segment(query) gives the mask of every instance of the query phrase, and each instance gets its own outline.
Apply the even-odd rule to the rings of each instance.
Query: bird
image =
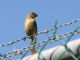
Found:
[[[35,37],[36,39],[37,30],[37,26],[36,19],[34,19],[38,16],[37,13],[33,12],[29,12],[26,17],[25,22],[25,30],[28,37],[29,37],[30,43],[32,46],[30,53],[31,55],[36,53],[36,48],[35,47],[36,41]]]

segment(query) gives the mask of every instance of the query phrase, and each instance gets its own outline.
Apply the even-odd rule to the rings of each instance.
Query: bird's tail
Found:
[[[36,47],[35,46],[36,42],[36,38],[35,37],[31,37],[30,40],[30,45],[32,45],[32,47],[30,51],[30,53],[31,55],[36,53]]]

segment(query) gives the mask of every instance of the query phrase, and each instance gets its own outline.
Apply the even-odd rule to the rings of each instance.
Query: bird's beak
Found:
[[[39,15],[35,14],[35,18],[36,17]]]

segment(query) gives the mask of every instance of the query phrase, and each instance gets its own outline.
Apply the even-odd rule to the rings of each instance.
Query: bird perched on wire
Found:
[[[36,44],[36,39],[35,39],[37,31],[37,24],[35,19],[38,15],[34,12],[29,12],[31,13],[27,14],[25,24],[25,29],[26,33],[30,40],[30,45],[31,43],[32,47],[30,54],[32,54],[36,53],[35,46],[34,44]]]

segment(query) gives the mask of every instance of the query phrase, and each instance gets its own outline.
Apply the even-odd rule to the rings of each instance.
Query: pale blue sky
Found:
[[[37,0],[1,0],[0,3],[0,44],[4,44],[10,42],[10,41],[14,41],[20,38],[25,35],[26,35],[24,29],[24,23],[26,15],[28,12],[32,12],[32,11],[37,13],[39,16],[37,17],[38,31],[42,31],[46,29],[48,29],[54,26],[54,23],[57,19],[59,25],[60,24],[64,24],[65,22],[69,22],[76,19],[80,17],[80,0],[39,0],[41,1]],[[28,43],[28,38],[26,42],[22,42],[22,41],[18,43],[11,46],[7,47],[0,48],[0,52],[3,53],[11,51],[19,48],[26,47],[27,44],[25,43]],[[74,30],[76,27],[80,26],[80,23],[79,23],[77,24],[76,24],[72,26],[69,28],[70,27],[60,29],[58,30],[58,34],[60,34],[64,32],[68,32]],[[44,36],[43,34],[41,38],[40,36],[40,39],[37,40],[40,41],[46,38],[42,37]],[[79,38],[80,35],[78,35],[74,38]],[[51,45],[47,47],[50,48],[50,46],[53,46]],[[54,45],[58,43],[53,43]]]

